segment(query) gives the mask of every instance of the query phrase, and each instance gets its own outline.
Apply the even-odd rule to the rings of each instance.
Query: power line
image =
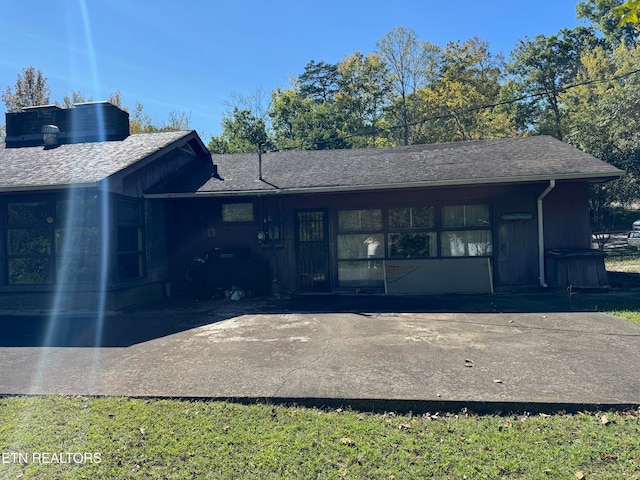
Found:
[[[447,120],[458,116],[465,115],[496,107],[509,105],[527,100],[548,96],[550,95],[550,91],[542,91],[524,95],[511,99],[472,107],[453,113],[449,113],[425,117],[419,120],[403,125],[398,125],[384,128],[372,129],[365,132],[359,132],[343,136],[335,137],[317,141],[309,141],[293,146],[282,148],[279,150],[302,150],[307,146],[328,144],[340,141],[345,141],[353,138],[370,136],[407,127],[414,127],[432,121],[443,120]],[[560,94],[572,89],[578,87],[610,82],[620,80],[635,74],[640,73],[640,69],[637,69],[607,78],[593,79],[567,85],[559,88],[555,93]]]

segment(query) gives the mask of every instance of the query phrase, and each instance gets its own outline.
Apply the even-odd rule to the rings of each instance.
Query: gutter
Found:
[[[558,175],[551,179],[549,177],[533,175],[529,176],[515,177],[490,178],[430,181],[406,182],[393,184],[353,185],[346,186],[342,185],[307,187],[292,187],[253,189],[204,191],[173,193],[145,193],[143,198],[186,198],[209,197],[248,196],[280,195],[287,194],[306,194],[329,193],[412,188],[446,187],[461,186],[487,186],[501,184],[537,183],[543,181],[553,181],[555,186],[555,180],[583,180],[595,182],[607,181],[619,178],[624,172],[618,174],[614,172],[595,174],[586,174],[582,173]]]
[[[548,288],[548,284],[546,282],[545,263],[544,262],[545,258],[544,243],[544,228],[543,224],[544,220],[543,215],[543,200],[556,186],[556,179],[550,179],[547,187],[540,195],[537,200],[537,209],[538,231],[538,245],[539,267],[539,278],[540,286],[544,288]]]

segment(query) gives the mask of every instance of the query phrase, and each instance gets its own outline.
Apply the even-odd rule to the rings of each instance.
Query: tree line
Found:
[[[276,88],[268,97],[261,92],[251,96],[232,98],[222,121],[222,133],[211,138],[209,149],[215,153],[255,152],[260,143],[274,150],[293,149],[335,149],[407,145],[545,134],[551,135],[628,172],[622,180],[594,188],[594,211],[613,201],[626,206],[638,199],[640,171],[640,131],[635,127],[640,119],[640,51],[637,47],[640,0],[587,0],[577,3],[576,12],[585,25],[518,41],[508,58],[492,52],[487,42],[475,37],[465,41],[451,41],[443,47],[420,39],[413,29],[397,27],[379,39],[373,52],[367,55],[353,52],[336,64],[311,60],[287,88]]]
[[[373,52],[366,55],[358,51],[349,54],[336,64],[312,59],[288,87],[280,87],[267,94],[259,90],[248,96],[234,95],[228,101],[228,108],[221,121],[221,134],[210,138],[208,146],[212,153],[244,153],[257,151],[259,145],[271,150],[367,148],[484,139],[544,134],[551,135],[626,171],[623,180],[596,187],[592,195],[594,211],[613,202],[627,206],[638,199],[640,171],[640,132],[637,128],[640,112],[640,52],[637,47],[640,0],[584,0],[577,4],[576,11],[584,26],[519,40],[506,59],[502,53],[494,54],[487,42],[477,37],[440,46],[421,39],[413,29],[398,27],[379,38]],[[24,106],[49,103],[49,92],[41,72],[30,67],[19,76],[14,90],[8,87],[1,97],[10,110]],[[130,130],[135,133],[189,128],[190,115],[172,111],[168,122],[155,125],[144,112],[142,105],[136,103]],[[73,92],[61,102],[66,106],[86,100],[80,92]],[[120,92],[114,92],[109,100],[120,107]]]

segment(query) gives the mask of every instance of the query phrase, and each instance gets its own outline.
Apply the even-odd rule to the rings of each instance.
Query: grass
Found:
[[[640,410],[552,415],[475,415],[470,413],[450,414],[400,415],[261,404],[246,405],[226,402],[128,398],[43,396],[0,398],[0,478],[41,479],[288,479],[405,479],[424,478],[451,479],[640,479]],[[640,299],[623,294],[604,303],[596,297],[587,297],[599,305],[581,304],[579,308],[606,311],[640,325]],[[607,259],[607,271],[629,275],[640,274],[640,259]]]
[[[435,415],[397,415],[258,404],[248,405],[211,401],[161,400],[46,396],[42,397],[9,397],[0,399],[0,453],[23,453],[29,462],[13,461],[0,463],[0,478],[47,479],[80,479],[107,478],[130,479],[334,478],[373,479],[430,478],[524,478],[528,479],[571,478],[601,479],[640,478],[640,411],[524,416]],[[64,460],[67,453],[90,453],[101,462],[44,463],[31,461],[34,452],[59,452]]]

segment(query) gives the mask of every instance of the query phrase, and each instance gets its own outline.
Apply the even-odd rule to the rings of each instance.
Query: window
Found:
[[[490,218],[490,210],[488,205],[457,205],[453,206],[443,206],[442,213],[441,251],[442,257],[475,256],[489,256],[492,252],[492,234]]]
[[[135,279],[143,276],[144,272],[144,258],[141,217],[141,204],[137,201],[126,199],[118,199],[116,203],[117,243],[117,262],[118,280],[124,280]]]
[[[57,200],[56,205],[56,212],[57,226],[55,230],[56,260],[57,277],[58,281],[88,283],[98,281],[100,268],[100,230],[97,226],[99,216],[98,212],[97,197],[82,197],[78,196],[71,199]]]
[[[22,202],[11,202],[7,204],[8,229],[7,234],[7,250],[8,282],[13,285],[64,283],[87,283],[97,281],[99,269],[99,249],[100,235],[98,225],[97,196],[75,195],[66,199]]]
[[[437,256],[437,241],[435,208],[430,206],[389,208],[389,232],[388,236],[389,258],[397,259],[404,258],[420,258]]]
[[[254,222],[254,208],[253,203],[230,203],[222,205],[222,218],[223,222]]]
[[[338,266],[338,278],[340,287],[363,287],[382,288],[384,280],[383,261],[385,254],[385,237],[383,232],[382,215],[382,209],[369,209],[367,210],[344,210],[338,212],[338,229],[337,244]]]

